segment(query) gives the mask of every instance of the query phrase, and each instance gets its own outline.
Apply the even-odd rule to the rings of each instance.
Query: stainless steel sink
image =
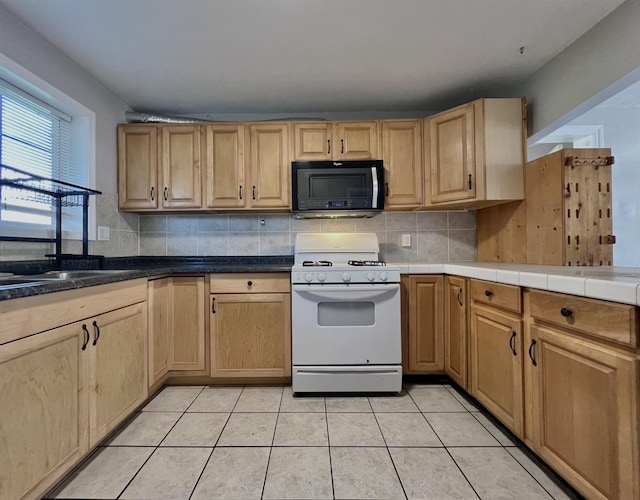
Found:
[[[91,277],[104,276],[128,272],[130,270],[70,270],[66,271],[51,271],[36,275],[28,276],[32,279],[56,279],[60,280],[77,279]]]

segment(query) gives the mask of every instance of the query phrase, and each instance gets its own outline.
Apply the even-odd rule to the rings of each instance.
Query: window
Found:
[[[70,152],[72,119],[64,113],[35,98],[6,82],[0,79],[0,163],[37,175],[85,186],[88,184],[88,170],[72,161]],[[0,197],[0,226],[3,235],[38,236],[50,236],[55,223],[52,201],[48,196],[37,197],[12,188],[4,188]],[[81,210],[77,208],[68,208],[63,210],[63,226],[66,231],[76,232],[81,230]]]

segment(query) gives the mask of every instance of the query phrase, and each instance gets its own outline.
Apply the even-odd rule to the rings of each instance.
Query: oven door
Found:
[[[311,365],[399,365],[401,361],[400,302],[400,287],[398,283],[386,284],[312,285],[292,285],[292,352],[293,364],[298,366]]]

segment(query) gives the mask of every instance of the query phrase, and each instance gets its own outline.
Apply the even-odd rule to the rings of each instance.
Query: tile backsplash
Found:
[[[189,215],[141,215],[117,212],[117,195],[106,193],[96,198],[96,211],[97,225],[109,227],[110,241],[90,241],[90,253],[110,257],[143,255],[168,256],[292,255],[297,232],[375,232],[379,237],[381,258],[389,262],[426,261],[474,261],[476,257],[476,217],[474,211],[409,212],[386,212],[375,217],[362,219],[295,219],[289,214],[257,213]],[[12,242],[1,242],[0,247],[0,260],[29,260],[42,259],[45,254],[53,252],[53,244]],[[69,253],[81,253],[81,242],[65,240],[62,251]],[[403,234],[410,234],[411,247],[402,247],[401,242]]]
[[[221,215],[141,215],[139,221],[139,255],[195,255],[199,256],[220,255],[292,255],[295,236],[298,232],[374,232],[379,235],[381,257],[390,262],[421,261],[444,261],[451,260],[474,261],[476,256],[475,212],[452,211],[448,212],[387,212],[368,219],[317,219],[298,220],[287,214],[264,214],[256,213]],[[411,247],[401,247],[402,237],[405,233],[411,235]]]

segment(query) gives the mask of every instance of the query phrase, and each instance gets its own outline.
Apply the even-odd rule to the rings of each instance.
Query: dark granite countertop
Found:
[[[236,273],[259,273],[290,272],[293,262],[293,256],[270,256],[256,257],[133,257],[90,259],[73,259],[60,266],[56,266],[54,261],[17,261],[0,263],[0,272],[21,275],[32,275],[54,270],[123,270],[124,272],[70,279],[43,282],[35,284],[5,288],[0,287],[0,301],[87,287],[141,278],[171,274]]]

